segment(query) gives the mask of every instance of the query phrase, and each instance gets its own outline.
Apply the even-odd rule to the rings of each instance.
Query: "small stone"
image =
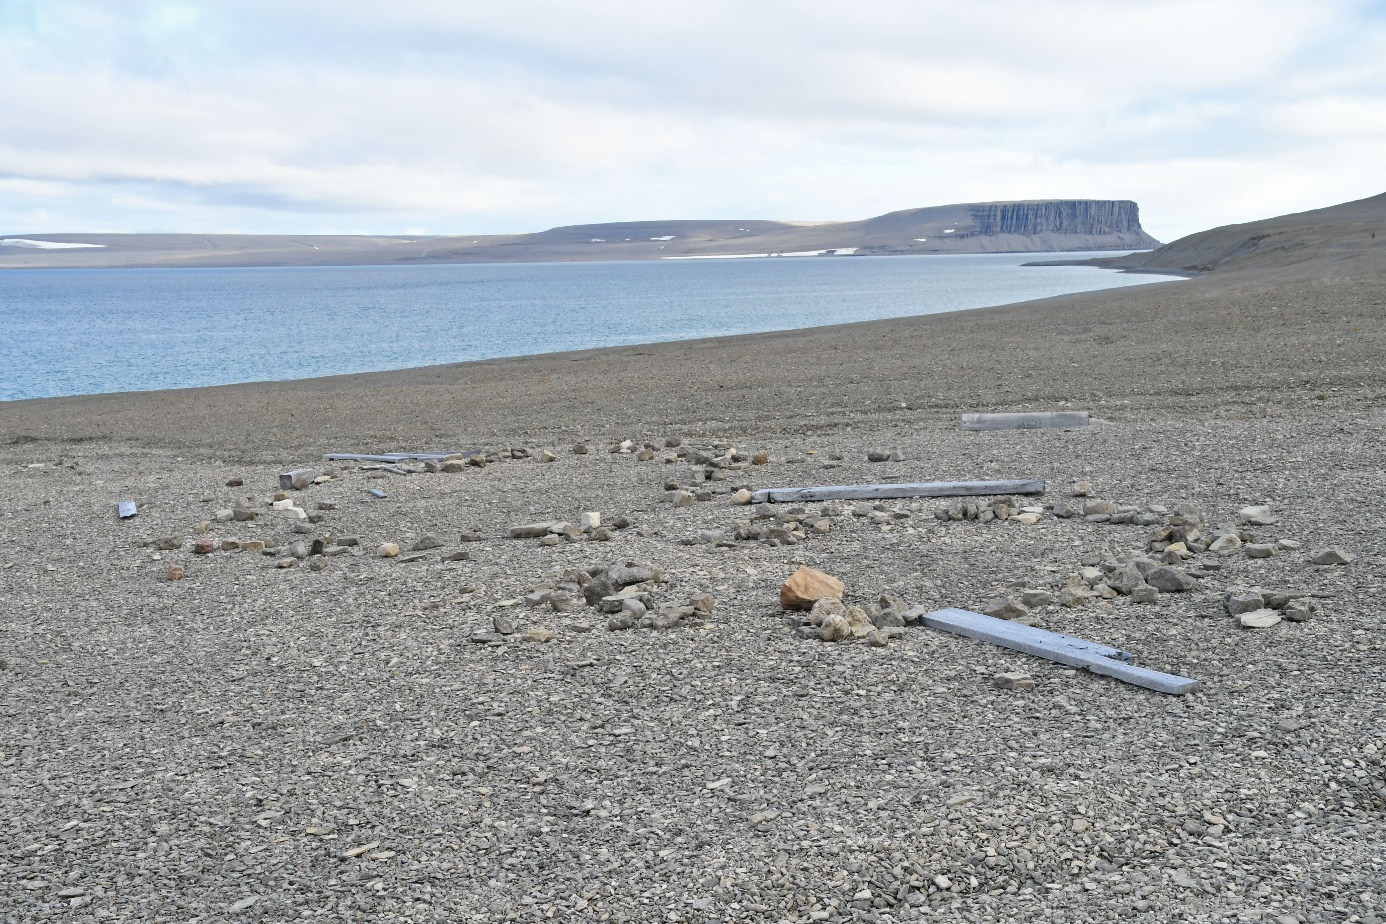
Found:
[[[198,539],[194,541],[192,550],[194,554],[201,555],[209,554],[214,551],[215,545],[213,540],[209,539]]]
[[[839,598],[831,597],[824,597],[814,602],[809,612],[810,622],[814,625],[820,625],[828,616],[835,615],[846,616],[846,606]]]
[[[572,453],[576,455],[585,455],[589,454],[590,448],[584,443],[577,443],[572,448]]]
[[[1238,535],[1230,533],[1226,533],[1217,536],[1207,549],[1211,552],[1229,552],[1237,550],[1243,545],[1242,541]]]
[[[666,439],[664,443],[665,448],[677,448],[683,445],[681,437],[671,436]]]
[[[225,487],[239,487],[244,485],[244,482],[242,478],[232,478],[225,482]]]
[[[709,594],[701,594],[693,597],[689,603],[698,614],[708,615],[713,612],[715,605],[714,598]]]
[[[1130,599],[1135,603],[1142,604],[1153,603],[1158,600],[1159,593],[1157,589],[1147,584],[1143,584],[1131,590]]]
[[[837,642],[849,637],[852,633],[851,627],[844,615],[834,613],[825,617],[818,629],[819,637],[826,642]]]
[[[521,637],[524,641],[538,643],[544,643],[551,642],[557,637],[557,633],[553,629],[545,627],[531,627],[526,629],[521,633]]]
[[[1280,612],[1267,608],[1241,614],[1236,617],[1240,625],[1244,628],[1254,628],[1261,629],[1273,627],[1281,622],[1282,616]]]
[[[866,611],[860,607],[852,606],[847,609],[845,616],[850,628],[852,636],[856,638],[865,638],[875,627]]]
[[[443,473],[454,474],[462,473],[469,466],[465,460],[447,460],[442,463],[441,470]]]
[[[731,502],[735,505],[742,506],[749,505],[752,500],[752,493],[744,487],[736,491],[731,497]]]
[[[493,626],[496,632],[502,635],[512,635],[519,629],[516,621],[513,617],[503,614],[498,614],[493,617]]]
[[[1268,543],[1252,543],[1244,546],[1243,550],[1245,555],[1249,558],[1255,559],[1270,558],[1275,552],[1275,545]]]
[[[1027,607],[1008,598],[997,598],[987,602],[982,611],[985,615],[995,618],[1007,620],[1018,619],[1028,615],[1029,611]]]
[[[552,529],[561,524],[551,521],[525,524],[518,526],[510,527],[507,532],[508,538],[538,538],[549,534]]]
[[[1235,616],[1265,608],[1266,603],[1261,593],[1253,591],[1238,591],[1234,590],[1227,592],[1224,596],[1224,605],[1229,615]]]
[[[1281,611],[1284,618],[1291,622],[1304,622],[1312,619],[1317,612],[1317,605],[1312,601],[1305,598],[1299,598],[1287,602]]]
[[[1263,505],[1243,507],[1238,514],[1238,519],[1241,523],[1254,526],[1264,526],[1273,525],[1279,522],[1279,517],[1273,513],[1271,507]]]
[[[1184,571],[1168,566],[1161,566],[1151,569],[1145,576],[1147,584],[1160,591],[1167,592],[1184,592],[1194,589],[1198,582]]]
[[[464,550],[459,550],[441,556],[440,561],[447,563],[466,561],[470,560],[470,553]]]
[[[1092,486],[1089,481],[1078,481],[1073,484],[1070,490],[1071,497],[1086,497],[1091,494]]]
[[[694,495],[692,492],[680,489],[665,492],[661,499],[665,503],[669,503],[676,507],[691,507],[694,502]]]
[[[167,581],[177,581],[183,579],[184,575],[184,570],[182,566],[178,565],[172,565],[167,569],[166,576]]]
[[[309,549],[308,544],[301,540],[291,543],[288,549],[289,556],[296,560],[306,560],[309,556]]]
[[[801,567],[782,585],[779,594],[781,608],[806,610],[811,609],[815,602],[826,597],[841,599],[846,586],[839,579],[820,571],[806,567]]]
[[[1059,591],[1058,601],[1061,606],[1068,607],[1075,607],[1084,606],[1092,592],[1076,587],[1065,586]]]
[[[286,569],[294,567],[298,561],[297,559],[291,557],[282,559],[275,562],[275,567],[281,569]]]
[[[1086,566],[1080,570],[1079,575],[1083,582],[1090,586],[1094,586],[1102,581],[1104,576],[1100,568],[1093,566]]]
[[[872,647],[886,647],[891,637],[885,630],[877,629],[868,633],[866,637],[866,643]]]
[[[1278,550],[1283,551],[1292,551],[1300,549],[1303,545],[1299,541],[1288,539],[1279,539],[1276,544]]]
[[[359,546],[360,541],[359,537],[353,536],[343,536],[337,538],[335,541],[335,545],[345,547],[354,547]]]
[[[585,531],[591,531],[601,527],[601,512],[591,511],[581,513],[579,519],[579,527]]]
[[[1051,605],[1054,601],[1054,595],[1049,591],[1033,589],[1027,589],[1022,591],[1021,598],[1021,603],[1028,608],[1032,608]]]
[[[382,558],[393,558],[398,556],[400,552],[400,548],[397,544],[388,542],[380,545],[377,551],[378,556]]]
[[[902,462],[904,459],[903,453],[897,448],[892,448],[889,454],[888,461],[893,462]]]
[[[1030,674],[1022,672],[1006,672],[993,675],[992,682],[994,687],[1005,690],[1028,691],[1035,689],[1035,683]]]
[[[647,614],[647,607],[638,599],[632,598],[628,598],[620,601],[620,608],[619,612],[629,614],[636,622]]]
[[[762,450],[756,452],[751,459],[751,464],[758,466],[768,464],[770,457],[768,451]]]
[[[316,558],[309,562],[309,569],[315,572],[319,572],[327,569],[329,565],[325,559],[320,558]]]
[[[1311,554],[1310,559],[1315,565],[1347,565],[1354,561],[1355,557],[1338,548],[1327,548],[1315,551]]]
[[[540,539],[539,545],[543,546],[550,547],[559,545],[562,541],[558,535],[547,535]]]
[[[655,450],[648,448],[643,448],[635,456],[636,460],[641,462],[652,461],[656,455]]]
[[[1085,516],[1101,515],[1106,516],[1110,516],[1116,513],[1117,509],[1116,504],[1110,500],[1094,499],[1090,499],[1085,504],[1084,508]]]
[[[539,461],[542,463],[550,463],[558,461],[558,455],[551,450],[545,449],[540,452]]]
[[[607,622],[607,629],[610,631],[630,630],[635,624],[636,620],[629,612],[621,612],[610,617]]]
[[[614,531],[608,527],[599,527],[593,531],[590,538],[595,541],[610,541],[614,536]]]
[[[249,540],[239,542],[239,548],[244,551],[263,551],[266,547],[265,541],[259,540]]]

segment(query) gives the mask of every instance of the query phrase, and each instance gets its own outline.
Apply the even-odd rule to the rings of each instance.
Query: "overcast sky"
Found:
[[[77,231],[500,233],[595,221],[672,218],[856,219],[902,208],[980,200],[1068,197],[1136,199],[1147,230],[1165,240],[1208,227],[1386,193],[1386,2],[1046,2],[698,0],[694,2],[415,2],[411,0],[186,0],[0,0],[0,234]]]

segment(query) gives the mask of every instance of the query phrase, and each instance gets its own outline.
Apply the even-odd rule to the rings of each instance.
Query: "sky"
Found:
[[[1386,192],[1386,0],[1087,2],[917,0],[625,2],[263,0],[0,0],[0,235],[66,232],[481,234],[532,231],[565,224],[641,219],[714,218],[851,220],[905,208],[973,201],[1049,198],[1134,198],[1147,230],[1163,241],[1219,225],[1305,210]]]

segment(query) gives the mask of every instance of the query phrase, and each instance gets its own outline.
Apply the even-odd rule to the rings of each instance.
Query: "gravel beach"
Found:
[[[1386,918],[1383,607],[1386,557],[1386,234],[1381,241],[1225,266],[1194,279],[951,315],[304,381],[0,404],[0,818],[0,921],[1164,921],[1376,922]],[[1006,605],[1021,621],[1131,651],[1139,665],[1199,680],[1198,692],[1174,697],[907,622],[903,612]],[[1042,477],[1046,493],[973,509],[948,498],[764,507],[734,502],[740,488]],[[781,610],[779,586],[803,565],[841,579],[844,603],[873,620],[863,637],[822,642],[808,614]],[[1091,410],[1084,429],[962,432],[962,412]],[[402,475],[321,454],[477,449],[485,465],[400,463]],[[323,478],[278,502],[279,473],[306,467]],[[1155,566],[1188,576],[1188,590],[1156,589]]]

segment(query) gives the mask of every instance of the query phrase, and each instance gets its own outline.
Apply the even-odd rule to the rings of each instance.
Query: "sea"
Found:
[[[1165,282],[1176,277],[1122,273],[1089,267],[1022,265],[1037,260],[1100,255],[1029,253],[992,255],[772,257],[726,260],[348,267],[0,270],[0,400],[166,389],[388,370],[502,357],[791,329],[980,308],[1078,292]]]

